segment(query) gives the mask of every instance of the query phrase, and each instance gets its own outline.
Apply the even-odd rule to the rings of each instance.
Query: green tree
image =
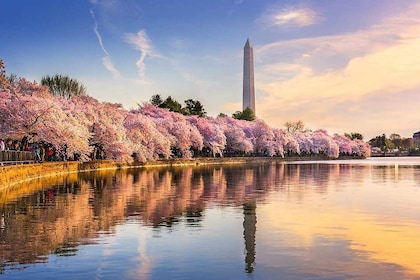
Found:
[[[207,114],[203,106],[199,101],[195,101],[191,99],[189,99],[184,101],[184,102],[186,105],[186,107],[185,108],[189,115],[196,115],[200,117],[204,117]]]
[[[232,113],[232,117],[236,119],[243,120],[251,121],[255,120],[256,117],[252,109],[248,107],[246,109],[241,112],[242,111],[236,111],[233,115]]]
[[[159,107],[164,108],[166,108],[173,112],[179,113],[184,115],[188,115],[188,113],[186,109],[182,107],[182,105],[177,101],[170,96],[168,96],[159,106]]]
[[[150,100],[151,104],[152,104],[159,107],[163,102],[164,102],[159,94],[155,94],[157,95],[153,95]]]
[[[227,117],[228,115],[224,113],[220,113],[219,112],[218,117]]]
[[[380,135],[382,136],[376,136],[376,137],[369,140],[369,144],[374,147],[378,147],[383,151],[387,151],[387,150],[395,148],[396,146],[391,139],[387,138],[385,134]]]
[[[385,150],[387,150],[394,149],[395,147],[394,143],[388,138],[386,138],[385,141]]]
[[[70,78],[67,76],[58,75],[52,76],[52,77],[48,75],[41,78],[41,84],[49,87],[49,92],[53,95],[62,96],[66,98],[70,98],[71,96],[86,95],[86,89],[80,82],[75,79]]]
[[[402,145],[402,137],[398,134],[392,133],[394,134],[391,134],[389,138],[392,142],[393,144],[396,148],[400,148]]]
[[[166,108],[173,112],[179,113],[185,115],[196,115],[203,118],[207,114],[203,106],[200,101],[191,99],[184,100],[185,108],[176,100],[169,96],[163,101],[162,97],[158,94],[151,96],[150,103],[161,108]]]
[[[357,132],[352,132],[350,133],[344,133],[344,136],[352,140],[359,139],[359,140],[363,140],[364,136],[363,138],[363,135]]]

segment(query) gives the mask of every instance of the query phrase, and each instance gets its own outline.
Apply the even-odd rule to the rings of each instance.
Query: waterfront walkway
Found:
[[[1,166],[6,165],[23,164],[34,163],[35,161],[35,157],[33,152],[27,151],[22,151],[7,150],[3,151],[0,151],[0,164]]]

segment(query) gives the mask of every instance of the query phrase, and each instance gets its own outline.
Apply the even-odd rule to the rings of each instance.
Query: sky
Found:
[[[242,109],[242,87],[243,47],[248,37],[254,48],[256,100],[256,115],[273,127],[282,128],[287,121],[303,121],[308,129],[326,129],[330,134],[339,133],[359,132],[368,140],[378,135],[396,133],[408,138],[420,129],[420,29],[420,0],[324,0],[286,1],[264,0],[103,0],[0,0],[0,27],[2,31],[0,43],[0,59],[4,60],[7,72],[39,82],[43,76],[57,74],[68,75],[85,85],[89,94],[99,100],[122,104],[125,108],[130,109],[150,100],[152,95],[170,96],[182,103],[187,99],[199,100],[204,106],[209,116],[216,116],[220,113],[231,114]]]

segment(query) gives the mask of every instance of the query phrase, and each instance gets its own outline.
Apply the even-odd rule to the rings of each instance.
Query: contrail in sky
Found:
[[[92,9],[90,9],[90,12],[92,17],[94,21],[94,25],[93,29],[98,39],[99,44],[106,56],[102,58],[102,62],[104,66],[107,70],[111,72],[114,78],[118,78],[120,77],[120,73],[115,67],[112,62],[110,54],[108,52],[104,46],[102,38],[98,30],[98,23],[96,19],[95,15]]]

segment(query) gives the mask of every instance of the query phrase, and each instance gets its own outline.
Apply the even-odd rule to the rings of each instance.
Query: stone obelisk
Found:
[[[253,110],[254,114],[256,113],[255,108],[255,97],[254,74],[254,69],[253,48],[249,38],[248,38],[244,47],[244,54],[243,77],[243,111],[248,107]]]

